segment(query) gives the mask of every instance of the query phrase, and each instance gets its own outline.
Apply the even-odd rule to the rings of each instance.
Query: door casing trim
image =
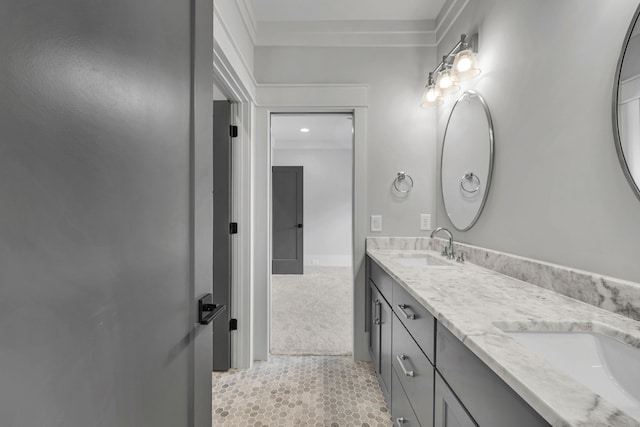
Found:
[[[352,248],[353,252],[353,328],[353,360],[369,360],[367,345],[368,336],[365,331],[365,256],[367,183],[366,178],[366,158],[368,86],[346,84],[326,85],[322,84],[306,85],[257,85],[258,106],[255,112],[255,137],[252,142],[253,164],[253,213],[252,217],[253,259],[253,315],[253,360],[267,360],[269,355],[269,342],[271,275],[271,176],[271,153],[270,118],[272,113],[353,113],[354,131],[353,154]]]

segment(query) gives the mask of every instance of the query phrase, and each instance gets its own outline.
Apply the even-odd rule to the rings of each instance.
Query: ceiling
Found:
[[[386,21],[393,20],[435,20],[446,1],[447,0],[250,0],[257,21],[340,21],[351,20],[374,21],[382,20]]]
[[[271,118],[271,136],[273,149],[351,149],[353,138],[353,123],[351,114],[298,114],[294,115],[284,114],[273,114]],[[299,130],[305,128],[310,130],[304,133]]]

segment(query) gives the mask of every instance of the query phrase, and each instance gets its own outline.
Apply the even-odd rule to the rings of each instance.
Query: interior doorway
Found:
[[[270,353],[290,355],[350,355],[353,351],[353,144],[354,136],[352,113],[272,113],[271,118],[272,200],[272,253],[273,273],[271,279]],[[275,268],[284,254],[291,258],[296,250],[301,250],[301,259],[297,260],[301,270]],[[295,217],[285,214],[285,222],[281,221],[284,191],[289,201],[287,211],[293,210],[293,203],[299,201],[303,215]],[[282,171],[291,172],[286,176],[277,176]],[[293,171],[299,174],[299,180],[292,175]]]

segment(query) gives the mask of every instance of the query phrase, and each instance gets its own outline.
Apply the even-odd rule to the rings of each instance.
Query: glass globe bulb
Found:
[[[432,85],[427,86],[425,90],[420,104],[422,108],[436,107],[442,104],[443,100],[440,92],[436,86],[432,84]]]
[[[438,87],[443,95],[448,95],[457,92],[460,88],[452,78],[451,74],[449,70],[445,70],[440,72],[437,79],[436,83],[436,87]]]
[[[456,55],[452,68],[452,79],[457,82],[470,79],[480,74],[481,70],[474,54],[471,49],[465,49]]]

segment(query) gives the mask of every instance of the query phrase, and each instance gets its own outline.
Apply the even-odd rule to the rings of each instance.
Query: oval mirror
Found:
[[[457,100],[450,114],[445,132],[442,151],[441,168],[441,185],[445,209],[450,220],[455,228],[461,231],[465,231],[471,228],[480,216],[488,194],[492,175],[494,144],[493,127],[490,113],[487,105],[483,98],[475,91],[466,91]]]
[[[637,23],[640,10],[640,6],[634,16],[626,36],[618,62],[614,88],[613,105],[613,116],[614,138],[620,163],[627,179],[636,195],[640,200],[640,27]]]

